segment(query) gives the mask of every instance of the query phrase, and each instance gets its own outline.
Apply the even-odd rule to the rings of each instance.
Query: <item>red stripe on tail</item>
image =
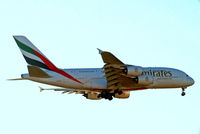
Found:
[[[70,75],[62,70],[57,68],[57,67],[46,58],[38,52],[36,50],[32,49],[43,62],[53,71],[66,77],[72,80],[81,84],[83,84],[81,82]]]

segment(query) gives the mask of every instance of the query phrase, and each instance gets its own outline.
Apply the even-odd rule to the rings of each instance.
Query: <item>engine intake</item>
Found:
[[[143,71],[143,68],[139,66],[128,65],[128,67],[127,65],[124,71],[125,74],[129,76],[136,77],[141,75]]]

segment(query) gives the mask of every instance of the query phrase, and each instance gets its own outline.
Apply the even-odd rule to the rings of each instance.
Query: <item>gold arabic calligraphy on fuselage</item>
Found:
[[[143,70],[142,75],[150,75],[154,77],[166,77],[167,78],[172,77],[172,75],[171,71],[159,70],[147,70],[149,71],[144,71]]]

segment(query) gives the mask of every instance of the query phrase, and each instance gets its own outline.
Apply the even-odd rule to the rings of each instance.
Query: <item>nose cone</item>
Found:
[[[188,79],[188,85],[191,86],[196,82],[190,77]]]

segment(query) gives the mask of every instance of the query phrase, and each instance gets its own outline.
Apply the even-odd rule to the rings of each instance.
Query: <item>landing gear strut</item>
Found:
[[[181,95],[184,96],[186,95],[185,90],[185,88],[182,88],[182,91]]]

